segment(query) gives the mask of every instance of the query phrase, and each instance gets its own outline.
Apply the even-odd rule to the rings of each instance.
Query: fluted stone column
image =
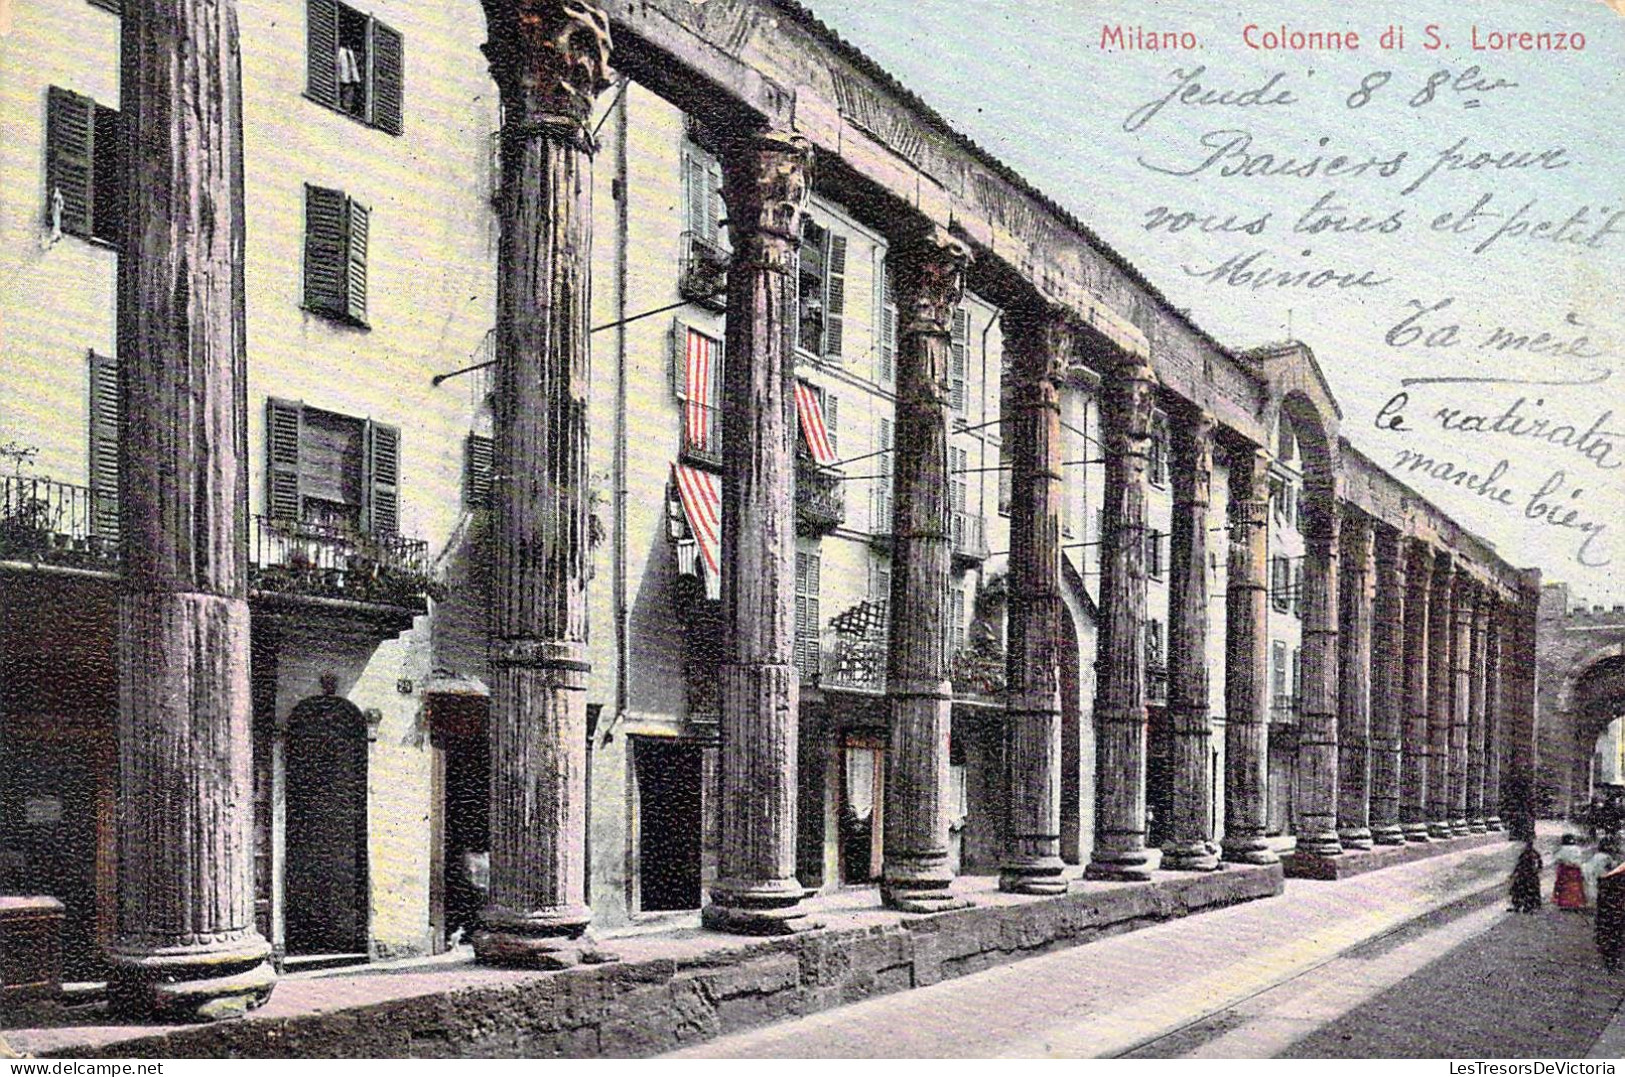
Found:
[[[123,577],[119,597],[118,931],[110,952],[109,999],[118,1010],[164,1018],[203,1019],[234,1015],[267,999],[274,981],[268,942],[256,931],[253,912],[250,643],[247,573],[248,480],[241,73],[236,10],[233,0],[132,0],[123,9],[121,103],[128,167],[124,181],[128,229],[118,267],[118,332],[124,424],[121,475]]]
[[[1156,379],[1147,359],[1122,353],[1106,375],[1102,411],[1105,465],[1103,529],[1101,539],[1100,619],[1096,668],[1096,841],[1086,872],[1087,878],[1137,881],[1150,879],[1145,841],[1145,742],[1147,715],[1144,690],[1147,584],[1145,554],[1147,471]]]
[[[1163,869],[1213,871],[1219,862],[1213,839],[1210,708],[1207,645],[1209,626],[1208,566],[1208,512],[1211,500],[1214,418],[1204,408],[1174,417],[1172,440],[1173,507],[1170,546],[1170,602],[1168,626],[1168,709],[1172,732],[1172,811],[1170,841],[1163,849]]]
[[[801,136],[769,133],[744,138],[723,153],[724,192],[734,253],[729,274],[724,378],[722,517],[724,653],[720,726],[721,823],[718,877],[701,919],[708,928],[740,933],[784,934],[810,926],[799,904],[804,890],[795,876],[799,678],[794,661],[795,429],[790,311],[794,310],[794,272],[801,217],[809,189],[812,149]]]
[[[1451,797],[1449,781],[1450,757],[1450,728],[1453,720],[1454,676],[1453,662],[1455,581],[1452,557],[1439,552],[1435,557],[1429,616],[1429,686],[1427,820],[1429,837],[1439,839],[1451,837]]]
[[[1012,310],[1005,315],[1004,330],[1012,381],[1008,393],[1007,436],[1012,468],[1007,655],[1008,696],[1005,741],[1007,806],[1005,845],[999,884],[1002,891],[1053,895],[1067,890],[1060,853],[1061,709],[1058,648],[1061,638],[1060,539],[1063,487],[1063,462],[1058,385],[1072,352],[1071,330],[1055,312],[1039,310]]]
[[[1498,832],[1504,828],[1501,813],[1501,715],[1503,704],[1503,653],[1502,644],[1506,606],[1498,595],[1491,598],[1487,619],[1485,716],[1484,721],[1485,748],[1484,753],[1484,790],[1483,799],[1487,831]]]
[[[1346,849],[1370,849],[1374,841],[1371,828],[1371,778],[1372,596],[1374,539],[1371,520],[1358,512],[1347,511],[1343,523],[1341,567],[1342,576],[1338,716],[1338,834]]]
[[[1297,855],[1336,857],[1344,852],[1337,831],[1338,771],[1338,706],[1339,536],[1341,519],[1334,489],[1311,490],[1306,487],[1305,496],[1311,500],[1306,529],[1302,603],[1303,613],[1302,678],[1296,802]]]
[[[1431,546],[1413,541],[1409,550],[1404,618],[1405,707],[1402,744],[1400,813],[1402,830],[1407,841],[1424,842],[1430,840],[1427,824],[1428,788],[1432,759],[1430,735],[1430,704],[1431,614],[1434,556]]]
[[[1224,861],[1268,865],[1279,859],[1266,840],[1267,815],[1269,691],[1267,637],[1268,600],[1269,454],[1261,450],[1230,455],[1229,500],[1230,522],[1226,629],[1225,832],[1221,843]]]
[[[903,318],[897,354],[893,522],[887,694],[889,698],[891,735],[887,763],[881,898],[887,906],[909,912],[933,912],[964,903],[949,893],[953,875],[949,864],[950,794],[949,752],[952,704],[947,648],[951,546],[948,461],[950,411],[949,368],[953,319],[963,295],[963,274],[969,259],[968,247],[934,226],[926,236],[901,246],[895,257],[899,308]]]
[[[1490,600],[1488,589],[1479,586],[1474,606],[1471,641],[1470,686],[1467,740],[1466,813],[1469,830],[1474,833],[1487,833],[1485,804],[1486,740],[1486,677],[1488,661],[1488,628]]]
[[[1404,627],[1406,575],[1402,538],[1395,532],[1384,528],[1375,535],[1375,581],[1371,643],[1370,742],[1370,827],[1375,845],[1399,845],[1405,840],[1400,818],[1400,798],[1405,697]]]
[[[1472,633],[1477,586],[1466,570],[1458,566],[1454,584],[1452,653],[1451,664],[1451,704],[1449,738],[1449,817],[1452,836],[1461,836],[1469,833],[1468,804],[1469,733],[1472,686]]]
[[[592,910],[586,905],[588,500],[593,140],[587,126],[593,103],[605,85],[610,46],[607,19],[597,7],[574,0],[533,0],[490,12],[487,54],[502,98],[500,239],[498,256],[490,610],[491,708],[490,893],[473,941],[479,961],[553,969],[577,962]]]

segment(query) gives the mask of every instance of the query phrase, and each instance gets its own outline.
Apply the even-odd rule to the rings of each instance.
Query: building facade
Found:
[[[1139,273],[791,3],[541,4],[427,11],[403,1],[242,0],[240,25],[242,371],[219,373],[243,412],[229,452],[247,487],[218,532],[245,557],[248,738],[220,750],[249,767],[251,800],[221,813],[249,825],[253,921],[226,934],[263,938],[280,968],[438,952],[474,935],[488,958],[571,960],[561,940],[701,909],[722,930],[792,931],[803,892],[875,883],[897,908],[939,904],[954,873],[998,874],[1009,890],[1052,894],[1070,863],[1112,880],[1276,855],[1275,836],[1297,835],[1300,856],[1497,825],[1502,779],[1533,767],[1533,684],[1515,668],[1533,626],[1529,578],[1340,440],[1337,405],[1306,346],[1228,351],[1167,305]],[[70,975],[94,980],[150,959],[127,879],[158,838],[132,832],[140,704],[118,623],[145,582],[148,546],[179,523],[141,498],[149,398],[129,370],[141,287],[120,257],[164,243],[139,211],[115,58],[153,27],[105,1],[18,10],[0,56],[33,56],[6,96],[0,351],[0,445],[9,456],[0,531],[1,891],[54,893],[68,905]]]

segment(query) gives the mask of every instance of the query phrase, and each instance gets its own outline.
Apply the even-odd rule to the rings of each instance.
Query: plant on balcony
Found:
[[[974,638],[954,654],[951,671],[951,679],[956,695],[999,696],[1006,689],[1006,654],[991,637]]]
[[[53,532],[58,513],[47,499],[28,495],[0,506],[0,557],[33,561],[46,559],[53,548]]]

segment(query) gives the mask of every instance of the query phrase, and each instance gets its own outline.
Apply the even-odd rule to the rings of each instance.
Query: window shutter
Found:
[[[347,278],[348,244],[346,226],[345,196],[342,192],[306,184],[305,306],[311,310],[342,317],[347,313]]]
[[[1013,501],[1013,474],[1011,468],[1009,453],[1002,440],[999,449],[999,460],[998,511],[1004,515],[1010,515]]]
[[[964,413],[966,406],[966,379],[968,336],[968,312],[961,306],[955,310],[952,326],[950,380],[950,402],[954,411]]]
[[[966,511],[968,487],[968,451],[962,448],[954,448],[950,455],[952,473],[949,477],[950,485],[950,507],[952,511],[962,513]]]
[[[45,220],[51,223],[53,194],[60,191],[62,198],[61,228],[64,232],[85,237],[92,235],[93,221],[93,150],[96,106],[92,99],[52,85],[48,92],[47,129],[47,182]]]
[[[796,555],[796,588],[795,661],[802,673],[802,679],[812,679],[820,669],[819,639],[820,621],[819,609],[820,567],[820,555],[798,551]]]
[[[270,398],[267,405],[267,439],[268,457],[267,480],[267,513],[273,519],[298,520],[301,508],[301,459],[303,407],[302,403]]]
[[[92,234],[97,238],[116,245],[122,245],[124,235],[126,166],[122,130],[122,114],[116,110],[94,104],[94,122],[92,178],[92,199],[93,209]]]
[[[874,533],[879,534],[891,534],[893,530],[893,467],[892,452],[894,436],[892,419],[879,418],[879,444],[877,448],[883,450],[878,457],[878,475],[876,481]]]
[[[365,324],[367,312],[367,268],[369,217],[369,209],[351,200],[347,200],[348,222],[346,313],[357,324]]]
[[[119,496],[119,449],[121,437],[121,408],[118,367],[116,360],[90,352],[89,357],[89,468],[92,503],[91,528],[94,535],[117,541],[120,529]]]
[[[720,163],[714,160],[708,160],[706,167],[707,218],[710,241],[719,246],[726,246],[726,235],[724,231],[723,224],[726,213],[722,192],[723,177]]]
[[[876,561],[873,570],[873,577],[871,587],[871,600],[882,610],[882,621],[885,622],[890,600],[891,590],[891,573],[889,564],[881,561]]]
[[[831,452],[838,456],[838,399],[833,395],[824,391],[821,395],[826,431],[826,438]]]
[[[465,444],[465,502],[468,507],[475,508],[489,506],[494,460],[494,443],[491,438],[470,433]]]
[[[844,333],[845,281],[848,242],[847,237],[831,231],[829,235],[829,252],[826,264],[826,302],[825,355],[839,358],[843,353]]]
[[[891,271],[882,266],[880,273],[881,287],[879,310],[879,336],[878,345],[879,365],[878,380],[884,384],[893,383],[895,376],[895,360],[897,344],[898,314]]]
[[[401,34],[384,24],[373,19],[370,24],[371,38],[369,51],[372,62],[372,90],[369,96],[371,102],[373,126],[394,135],[403,134],[404,56],[403,40]]]
[[[399,503],[398,499],[400,434],[399,427],[368,421],[363,495],[367,498],[364,515],[368,531],[375,535],[392,535],[399,531]]]
[[[338,50],[338,3],[334,0],[307,0],[307,95],[318,102],[332,108],[339,107],[337,66]]]

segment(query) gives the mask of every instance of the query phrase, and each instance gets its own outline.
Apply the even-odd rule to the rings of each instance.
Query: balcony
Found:
[[[981,515],[963,511],[954,511],[951,516],[952,555],[957,567],[964,568],[985,562],[990,555],[986,535],[985,521]]]
[[[682,233],[683,256],[678,288],[679,294],[689,301],[712,310],[721,311],[726,310],[727,273],[731,257],[726,250],[691,231]]]
[[[119,553],[116,532],[118,520],[116,503],[104,502],[89,488],[37,478],[0,476],[0,560],[64,568],[113,572],[118,571]]]
[[[1294,695],[1289,693],[1278,693],[1273,696],[1270,715],[1270,722],[1281,724],[1295,724],[1298,719],[1298,701]]]
[[[1145,701],[1148,706],[1164,707],[1168,704],[1168,671],[1165,665],[1148,665],[1145,671]]]
[[[819,684],[821,689],[882,694],[886,691],[888,647],[885,639],[860,639],[838,638],[833,647],[823,652]]]
[[[998,698],[1002,696],[1006,689],[1007,657],[1004,650],[990,643],[978,644],[974,643],[958,650],[953,656],[950,672],[954,695],[958,697]]]
[[[718,468],[722,467],[722,428],[720,408],[690,400],[682,403],[683,414],[681,452],[685,461],[703,466]]]
[[[420,613],[426,610],[430,587],[427,542],[396,535],[359,534],[341,527],[255,516],[253,525],[250,554],[249,586],[263,596],[342,600]]]
[[[845,517],[843,478],[839,473],[818,467],[805,457],[798,457],[796,468],[796,511],[798,533],[805,535],[820,535],[828,533],[843,525]]]

